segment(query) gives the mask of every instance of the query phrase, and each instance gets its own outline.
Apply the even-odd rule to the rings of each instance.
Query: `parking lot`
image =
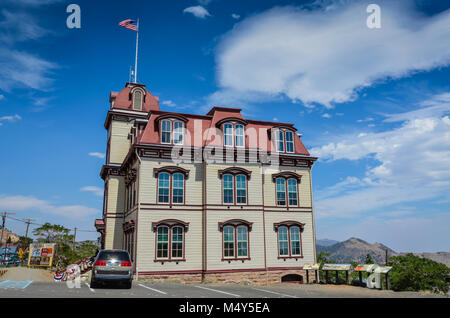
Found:
[[[321,285],[279,284],[268,286],[247,286],[235,284],[220,285],[214,284],[193,284],[169,283],[133,282],[132,289],[124,289],[114,286],[92,289],[87,282],[82,282],[77,286],[71,287],[64,282],[5,281],[0,281],[0,298],[23,297],[37,298],[41,297],[52,298],[75,298],[79,297],[88,298],[162,298],[279,298],[350,298],[358,297],[369,298],[381,298],[446,297],[429,293],[405,292],[397,292],[382,290],[372,290],[365,288],[341,285]]]

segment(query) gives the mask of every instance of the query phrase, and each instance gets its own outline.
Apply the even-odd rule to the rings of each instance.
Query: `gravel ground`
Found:
[[[3,275],[2,275],[0,280],[18,280],[24,281],[47,282],[53,282],[53,273],[45,269],[39,269],[23,267],[10,267],[12,268],[7,268],[7,272]]]

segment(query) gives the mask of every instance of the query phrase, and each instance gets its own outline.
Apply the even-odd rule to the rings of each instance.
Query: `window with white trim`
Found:
[[[241,124],[236,124],[235,127],[235,143],[236,147],[244,147],[244,126]]]
[[[175,120],[163,119],[161,122],[161,144],[169,144],[182,145],[184,142],[184,122]]]
[[[227,225],[223,227],[223,255],[224,259],[233,259],[248,258],[249,256],[248,246],[249,234],[248,225]]]
[[[301,248],[301,232],[300,228],[296,225],[288,226],[284,225],[278,227],[278,247],[279,257],[301,257],[302,253]]]
[[[247,176],[243,174],[231,175],[233,174],[224,174],[222,178],[223,188],[223,204],[233,204],[236,197],[236,204],[247,204]]]
[[[169,252],[169,227],[165,226],[159,226],[157,229],[157,258],[161,259],[162,258],[168,258]]]
[[[233,125],[231,124],[226,123],[225,125],[224,123],[224,145],[227,146],[233,146]]]
[[[180,121],[176,121],[172,124],[174,125],[173,134],[174,135],[173,142],[174,144],[181,145],[183,144],[184,128],[184,123]]]
[[[163,172],[158,174],[158,202],[161,203],[169,203],[170,187],[170,174],[165,172]]]
[[[296,179],[294,178],[277,177],[276,180],[276,204],[279,206],[298,206],[298,183]]]
[[[223,174],[223,202],[226,204],[233,204],[234,200],[233,181],[233,175],[229,174],[225,174],[224,176]]]
[[[283,206],[286,205],[286,192],[285,179],[283,178],[277,178],[276,181],[276,195],[277,205]]]
[[[182,258],[183,256],[183,244],[184,228],[180,226],[173,226],[172,229],[171,251],[171,257],[174,258]]]
[[[245,132],[244,125],[240,124],[229,123],[225,123],[224,125],[223,123],[224,142],[224,146],[235,147],[244,147],[245,145]]]
[[[295,146],[294,145],[294,132],[287,130],[276,129],[275,131],[274,129],[275,139],[275,144],[276,150],[277,152],[281,152],[294,153]]]
[[[291,153],[295,152],[294,151],[294,147],[293,132],[291,131],[285,131],[286,147],[286,152]]]
[[[174,173],[172,177],[172,202],[175,203],[183,203],[184,199],[184,175],[181,173]]]
[[[172,124],[173,123],[169,120],[162,120],[161,123],[161,143],[170,144],[171,142]]]

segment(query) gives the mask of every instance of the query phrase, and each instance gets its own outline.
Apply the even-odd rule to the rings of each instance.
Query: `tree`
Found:
[[[68,234],[71,230],[59,225],[55,224],[51,224],[47,222],[48,223],[46,223],[40,227],[33,230],[33,234],[38,237],[38,242],[47,243],[56,243],[61,240],[68,239]]]
[[[28,248],[29,246],[33,241],[33,239],[25,237],[26,236],[20,236],[18,242],[20,246],[24,249]]]
[[[426,258],[422,258],[409,253],[404,256],[394,256],[390,258],[389,265],[393,267],[389,273],[391,285],[391,288],[396,291],[414,291],[429,290],[435,292],[440,292],[447,293],[450,284],[445,280],[450,274],[450,269],[445,265]]]
[[[365,264],[373,264],[375,263],[370,254],[369,253],[366,255]]]

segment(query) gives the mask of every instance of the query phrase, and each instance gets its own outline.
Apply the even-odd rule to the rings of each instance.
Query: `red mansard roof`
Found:
[[[170,118],[171,114],[176,119],[183,118],[185,123],[185,128],[190,132],[190,139],[185,134],[185,145],[195,146],[197,147],[209,145],[219,146],[223,145],[221,138],[214,139],[211,132],[217,130],[216,123],[220,124],[226,122],[227,117],[228,119],[246,123],[245,128],[247,133],[251,132],[255,134],[255,137],[246,136],[245,141],[245,148],[256,149],[258,148],[269,151],[274,151],[274,145],[269,138],[271,128],[281,127],[294,130],[294,154],[306,155],[310,155],[306,148],[300,139],[295,133],[296,130],[292,124],[245,119],[241,113],[241,109],[236,108],[214,107],[205,115],[198,115],[161,111],[157,110],[150,111],[147,124],[144,130],[138,137],[138,143],[143,144],[160,144],[160,126],[159,117]],[[194,125],[198,125],[197,129],[202,132],[203,137],[199,140],[194,140]]]
[[[132,99],[131,92],[134,87],[139,87],[143,89],[145,93],[143,104],[142,111],[148,112],[156,110],[159,110],[159,97],[152,95],[149,91],[145,89],[145,84],[130,83],[126,83],[126,87],[119,92],[110,92],[110,102],[115,101],[111,109],[116,109],[133,110],[132,103]]]

